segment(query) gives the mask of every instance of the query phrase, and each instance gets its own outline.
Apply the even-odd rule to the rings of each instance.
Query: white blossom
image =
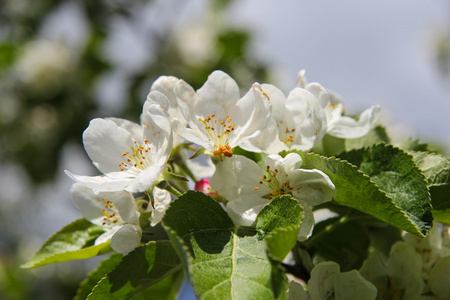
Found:
[[[42,39],[38,39],[25,44],[20,54],[14,67],[15,74],[19,80],[25,83],[35,90],[42,92],[51,92],[54,88],[58,87],[61,83],[75,67],[76,56],[68,46],[61,42]]]
[[[376,105],[365,110],[359,115],[358,120],[345,115],[344,101],[339,95],[329,90],[324,89],[317,83],[312,83],[308,84],[305,76],[305,71],[301,70],[298,75],[297,86],[301,87],[309,91],[317,97],[326,115],[327,123],[327,133],[335,137],[349,139],[362,137],[368,133],[377,121],[381,110],[380,106]]]
[[[239,89],[235,81],[228,75],[221,71],[214,71],[205,83],[197,92],[189,85],[181,79],[175,86],[175,91],[178,101],[178,105],[184,118],[187,122],[187,127],[178,117],[173,120],[174,128],[179,135],[187,140],[204,147],[209,153],[222,159],[233,155],[233,148],[239,145],[263,130],[270,116],[270,106],[268,97],[256,82],[244,97],[240,98]]]
[[[94,165],[105,175],[101,176],[79,176],[66,171],[68,175],[76,181],[81,182],[98,191],[116,191],[125,190],[129,192],[147,192],[157,183],[170,154],[172,147],[172,132],[170,118],[167,111],[169,106],[167,98],[161,93],[157,91],[152,91],[144,106],[143,112],[141,116],[141,125],[123,119],[113,118],[91,120],[89,127],[83,132],[83,144]]]
[[[303,287],[300,283],[293,281],[290,283],[289,290],[289,300],[314,300],[337,299],[362,299],[369,300],[377,298],[377,289],[372,283],[363,278],[357,270],[353,270],[346,272],[340,272],[340,268],[337,263],[330,261],[328,262],[321,262],[314,267],[311,272],[311,277],[307,284],[307,288]]]
[[[261,169],[257,163],[243,156],[236,155],[218,164],[210,182],[212,189],[229,201],[226,206],[226,210],[235,223],[245,226],[250,226],[255,220],[258,214],[265,205],[269,204],[272,199],[278,195],[289,194],[298,200],[304,209],[304,217],[298,237],[300,241],[307,238],[314,223],[314,218],[311,207],[331,200],[336,193],[334,185],[326,174],[319,170],[300,169],[302,162],[301,156],[295,153],[290,153],[284,158],[278,155],[269,155],[265,161],[265,170]]]
[[[317,143],[321,141],[327,130],[327,119],[325,113],[318,100],[314,95],[305,89],[301,88],[296,88],[292,90],[286,98],[282,91],[270,84],[263,84],[261,87],[269,97],[272,107],[272,113],[267,126],[260,134],[244,143],[241,147],[249,151],[260,152],[262,151],[271,154],[276,154],[283,150],[297,149],[306,151],[312,149]]]
[[[363,264],[360,270],[361,275],[375,285],[378,289],[379,296],[388,299],[419,299],[424,287],[424,283],[421,277],[422,265],[422,261],[420,256],[413,247],[400,240],[392,246],[388,260],[386,265],[381,260],[381,255],[377,252],[371,253],[368,258]]]
[[[71,189],[71,196],[74,203],[80,211],[83,217],[92,223],[103,227],[106,231],[95,240],[95,246],[109,241],[111,241],[111,248],[115,251],[124,254],[128,253],[140,245],[142,235],[142,231],[139,224],[139,215],[135,200],[131,194],[125,191],[111,192],[103,192],[95,193],[92,189],[81,183],[75,183]]]

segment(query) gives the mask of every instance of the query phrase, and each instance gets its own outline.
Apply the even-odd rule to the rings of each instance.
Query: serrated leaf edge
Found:
[[[328,162],[333,160],[340,162],[344,162],[348,164],[354,171],[363,178],[367,179],[367,181],[375,187],[376,187],[378,192],[388,199],[408,221],[410,221],[413,226],[417,229],[415,233],[421,237],[425,237],[425,236],[416,225],[412,222],[410,217],[394,203],[392,198],[391,198],[382,190],[381,190],[379,186],[371,180],[369,176],[360,171],[357,166],[354,165],[347,160],[341,159],[335,156],[331,156],[329,157],[318,154],[311,152],[307,152],[299,150],[291,150],[287,151],[285,150],[279,153],[283,157],[290,153],[296,153],[302,156],[302,154],[310,155],[310,156],[322,158]],[[350,152],[362,149],[366,149],[370,147],[363,147],[365,148],[355,149],[348,152]],[[390,223],[380,219],[374,215],[370,214],[372,216],[386,223]],[[374,144],[376,145],[385,144],[385,143]],[[416,167],[420,172],[423,175],[420,169]],[[407,154],[404,150],[403,153]],[[338,201],[339,204],[343,205]],[[360,210],[357,207],[356,209]],[[396,226],[392,224],[391,225]],[[391,146],[393,145],[388,145]],[[401,148],[396,148],[399,149]],[[429,195],[429,190],[428,193]]]
[[[98,281],[96,285],[92,288],[91,292],[87,295],[86,300],[89,300],[89,297],[93,294],[95,290],[103,281],[108,279],[108,275],[116,270],[122,261],[121,261],[109,272],[103,276],[101,280]],[[174,270],[170,272],[169,272],[164,276],[159,279],[161,280],[156,281],[155,284],[159,282],[166,277],[176,272],[180,268],[174,268]],[[159,241],[151,241],[145,244],[141,244],[138,248],[140,247],[144,247],[149,244],[154,243],[156,244]],[[124,257],[130,254],[137,249],[137,248],[125,256]],[[94,269],[93,273],[95,271]],[[147,287],[148,288],[151,286]]]
[[[61,229],[49,236],[41,246],[35,253],[28,262],[24,263],[25,264],[20,265],[20,268],[33,268],[44,265],[46,264],[38,264],[38,263],[46,260],[57,255],[74,252],[80,251],[84,249],[87,249],[95,246],[91,246],[79,249],[79,250],[63,252],[51,255],[51,256],[46,257],[42,260],[37,263],[36,263],[31,266],[27,266],[36,256],[44,247],[48,241],[49,241],[58,234],[65,228],[73,224],[82,220],[89,222],[86,219],[82,218],[75,220],[61,228]],[[92,224],[94,229],[94,227],[96,227],[101,229],[101,226],[96,225]]]

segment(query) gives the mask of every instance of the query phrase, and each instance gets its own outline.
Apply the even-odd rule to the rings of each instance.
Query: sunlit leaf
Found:
[[[110,250],[109,242],[94,246],[94,243],[97,237],[104,233],[102,228],[89,222],[84,219],[79,219],[62,228],[62,229],[53,235],[46,241],[38,252],[26,263],[21,266],[23,268],[32,268],[48,264],[74,260],[84,259],[109,252]]]
[[[199,299],[285,299],[286,279],[279,263],[268,257],[266,241],[261,240],[257,230],[250,228],[235,227],[233,223],[221,206],[210,197],[198,192],[190,192],[185,194],[172,203],[163,221],[172,241],[183,260],[192,285]]]
[[[178,257],[169,241],[155,241],[139,247],[125,256],[123,258],[112,271],[102,278],[87,299],[91,300],[130,299],[175,299],[182,282],[181,274],[174,274],[183,270]]]

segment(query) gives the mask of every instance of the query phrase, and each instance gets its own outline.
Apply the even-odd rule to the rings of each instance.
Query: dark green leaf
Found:
[[[319,169],[328,175],[336,187],[337,195],[334,200],[342,205],[350,207],[375,217],[394,226],[420,236],[424,236],[431,225],[431,212],[428,198],[423,194],[428,194],[427,189],[420,186],[421,181],[423,177],[415,166],[407,163],[407,167],[412,171],[412,175],[419,185],[413,187],[408,181],[404,191],[397,194],[393,191],[390,191],[390,197],[366,175],[362,172],[354,165],[346,161],[333,157],[325,157],[315,154],[308,153],[300,151],[295,151],[301,155],[303,159],[303,163],[302,167],[308,169]],[[391,156],[386,153],[379,152],[378,154],[381,161],[389,160]],[[406,156],[401,155],[405,160],[412,159],[398,148],[397,150]],[[416,199],[416,190],[412,191],[408,188],[417,189],[417,196],[424,197]],[[395,177],[396,172],[385,172]],[[403,200],[410,200],[410,204],[402,202]],[[289,152],[282,152],[281,155],[285,155]],[[347,155],[354,158],[355,155]],[[355,154],[360,152],[351,151]],[[402,179],[401,174],[397,175]],[[407,199],[401,197],[407,197]]]
[[[375,224],[366,226],[368,232],[371,240],[371,247],[376,250],[385,255],[385,257],[389,257],[389,253],[392,246],[395,242],[403,240],[402,239],[401,231],[388,224],[382,223],[377,225]]]
[[[191,283],[199,299],[285,299],[286,279],[279,263],[268,257],[266,241],[260,239],[255,229],[236,227],[221,206],[211,198],[199,192],[190,191],[173,202],[166,213],[163,223],[172,241],[180,255],[183,259],[190,278]]]
[[[321,260],[329,260],[337,262],[341,267],[341,271],[348,271],[352,269],[358,269],[367,257],[370,244],[370,240],[368,235],[364,228],[355,220],[346,221],[345,218],[338,217],[326,220],[315,225],[312,237],[305,243],[308,248],[313,248],[313,252],[320,257]]]
[[[281,195],[273,199],[270,204],[264,207],[259,214],[252,227],[254,227],[258,230],[268,233],[279,228],[283,228],[294,225],[300,225],[303,218],[303,209],[300,205],[296,199],[289,195]]]
[[[345,159],[351,163],[357,165],[361,171],[368,175],[371,179],[388,197],[392,199],[395,205],[400,208],[411,221],[422,233],[418,235],[425,235],[432,226],[431,201],[425,178],[421,171],[413,161],[413,157],[402,150],[386,144],[379,144],[368,148],[356,150],[341,154],[340,158]]]
[[[188,179],[182,176],[178,175],[174,173],[168,172],[164,172],[163,175],[164,180],[171,181],[188,181]]]
[[[194,159],[204,154],[205,153],[206,149],[202,147],[202,148],[197,149],[197,151],[190,157],[188,158],[190,159]]]
[[[167,293],[170,291],[166,290],[177,277],[170,277],[175,273],[181,270],[182,267],[177,255],[169,241],[155,241],[139,247],[124,257],[120,263],[97,284],[88,298],[89,300],[132,299],[175,299],[173,298],[157,298],[150,295],[149,289],[161,289]],[[174,287],[178,290],[180,285]],[[164,283],[161,282],[165,279]],[[159,282],[160,285],[156,286]]]
[[[326,134],[320,143],[317,144],[312,150],[313,152],[326,156],[330,156],[338,154],[344,151],[345,151],[345,139],[338,138],[330,135]]]
[[[94,243],[97,237],[104,233],[102,228],[89,222],[84,219],[79,219],[67,225],[48,239],[30,261],[29,261],[21,266],[23,268],[32,268],[48,264],[72,260],[84,259],[103,254],[111,251],[109,244],[109,242],[94,246]]]
[[[433,210],[450,210],[450,159],[447,158],[441,155],[427,152],[411,152],[414,158],[414,161],[426,178],[427,184],[431,194]]]
[[[433,216],[435,221],[438,222],[439,222],[445,225],[450,226],[450,209],[445,209],[447,210],[439,210],[433,211]]]
[[[303,209],[296,199],[293,198],[289,195],[282,195],[273,199],[270,204],[266,206],[262,209],[253,225],[259,232],[261,238],[266,237],[266,241],[271,253],[272,257],[281,262],[295,245],[299,229],[303,219]]]
[[[80,285],[77,291],[77,293],[73,300],[85,300],[92,290],[97,284],[107,273],[111,272],[114,268],[122,259],[123,255],[118,253],[114,253],[109,257],[101,262],[99,266],[87,276],[87,277]]]
[[[405,150],[408,151],[428,151],[428,145],[426,144],[421,144],[419,140],[407,139],[408,140],[404,140],[400,145],[400,148]]]

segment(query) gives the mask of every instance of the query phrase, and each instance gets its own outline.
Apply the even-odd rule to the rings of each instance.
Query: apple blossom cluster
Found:
[[[305,240],[311,232],[314,222],[313,207],[331,200],[336,194],[335,185],[325,173],[317,169],[302,169],[302,156],[294,152],[280,157],[280,151],[298,150],[309,151],[323,139],[326,134],[342,138],[354,138],[366,135],[377,120],[380,108],[376,106],[367,109],[357,118],[346,116],[342,99],[317,83],[307,83],[302,70],[299,74],[298,85],[287,96],[274,85],[255,83],[242,98],[239,87],[231,77],[222,71],[215,71],[208,78],[204,85],[196,91],[186,82],[170,76],[162,76],[155,81],[144,104],[139,124],[123,119],[113,118],[93,119],[83,134],[83,142],[86,151],[95,166],[102,174],[98,176],[84,176],[65,171],[76,182],[71,189],[72,199],[81,212],[85,219],[104,228],[106,232],[95,240],[96,245],[110,241],[112,249],[125,255],[140,245],[143,234],[142,226],[154,226],[161,221],[173,198],[185,192],[185,177],[190,177],[197,187],[222,203],[227,213],[238,226],[250,226],[263,208],[279,195],[290,195],[299,201],[304,210],[304,217],[297,240]],[[186,159],[185,149],[195,151],[194,157],[204,154],[213,160],[207,170],[196,172],[202,166]],[[256,153],[265,157],[263,166],[238,153],[235,149]],[[203,172],[210,175],[209,186],[207,179],[196,177]]]
[[[289,299],[305,300],[334,299],[354,299],[447,299],[450,294],[450,288],[448,284],[450,265],[450,228],[446,225],[442,229],[435,225],[426,238],[419,238],[408,233],[404,233],[403,240],[396,242],[391,248],[387,261],[383,261],[383,255],[376,251],[372,252],[359,270],[353,270],[345,272],[340,272],[340,267],[337,263],[330,261],[318,263],[311,272],[311,277],[307,283],[303,285],[295,281],[291,281],[289,289]]]

